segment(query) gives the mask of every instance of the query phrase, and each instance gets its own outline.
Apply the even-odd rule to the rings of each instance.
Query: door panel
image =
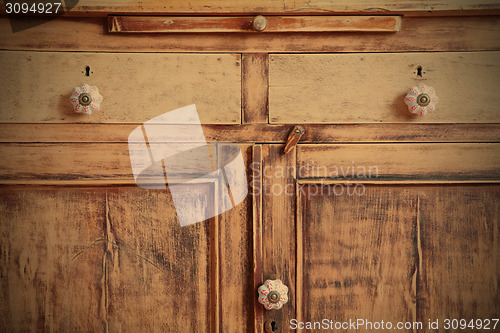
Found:
[[[418,312],[417,319],[424,322],[430,318],[439,319],[440,327],[439,332],[445,332],[443,319],[467,319],[467,324],[472,319],[485,319],[500,318],[500,294],[499,290],[500,270],[499,224],[500,220],[500,186],[448,186],[427,188],[419,191],[419,211],[418,220],[420,232],[420,240],[421,262],[419,266],[417,308]],[[478,330],[467,329],[470,332]],[[493,329],[493,324],[489,327]]]
[[[2,330],[11,331],[42,332],[46,331],[89,332],[103,332],[106,327],[105,290],[106,276],[103,270],[103,258],[105,250],[105,190],[101,189],[39,188],[35,189],[0,187],[0,242],[1,246],[0,283],[0,326]]]
[[[325,317],[339,322],[361,319],[376,322],[383,320],[397,326],[397,322],[421,322],[423,326],[415,326],[408,330],[427,331],[428,319],[440,321],[440,331],[445,331],[443,319],[487,319],[498,318],[499,298],[498,289],[500,258],[498,246],[500,211],[500,187],[491,185],[366,185],[363,195],[351,195],[330,189],[331,185],[308,184],[299,189],[299,222],[301,226],[303,255],[298,262],[298,271],[304,271],[300,296],[304,321],[319,321]],[[357,330],[369,332],[374,330],[367,326],[360,326]]]
[[[166,191],[153,191],[137,188],[119,188],[108,191],[107,236],[109,240],[106,257],[108,308],[110,315],[109,328],[113,331],[125,331],[129,332],[146,331],[189,332],[200,331],[209,332],[211,325],[211,297],[216,297],[211,289],[210,264],[213,249],[210,240],[210,226],[214,221],[208,221],[185,227],[180,227],[170,193]],[[199,184],[196,189],[190,186],[190,190],[200,195],[212,193],[213,189],[208,184]],[[177,186],[176,191],[183,191],[183,186]]]
[[[299,191],[301,206],[302,230],[303,252],[303,269],[304,273],[302,291],[303,319],[312,322],[326,318],[341,322],[360,319],[375,321],[411,321],[416,314],[415,293],[417,250],[414,241],[417,235],[416,224],[417,196],[415,192],[405,187],[369,187],[363,196],[335,195],[333,191],[328,195],[329,185],[321,186],[307,185]],[[360,328],[358,332],[369,332],[373,330]]]

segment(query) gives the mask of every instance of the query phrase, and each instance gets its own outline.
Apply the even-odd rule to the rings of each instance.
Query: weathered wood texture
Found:
[[[253,333],[260,333],[264,324],[264,311],[263,307],[258,301],[258,288],[264,283],[263,260],[264,260],[263,253],[263,201],[264,197],[262,193],[262,185],[263,181],[262,174],[262,153],[263,145],[257,144],[252,147],[251,177],[250,188],[252,196],[252,227],[253,273],[253,320]]]
[[[69,180],[88,180],[101,181],[113,179],[118,180],[125,180],[132,185],[134,181],[127,144],[113,144],[109,145],[95,144],[64,145],[42,144],[22,145],[18,146],[14,144],[1,146],[1,161],[2,165],[0,168],[3,180],[31,180],[40,182],[51,179],[60,181]]]
[[[496,186],[461,186],[459,187],[435,187],[424,190],[419,194],[419,213],[418,217],[421,239],[420,245],[421,259],[418,278],[417,319],[425,323],[429,318],[438,319],[441,326],[434,332],[446,332],[444,319],[466,319],[468,325],[471,319],[489,319],[499,318],[500,302],[498,281],[500,280],[500,247],[499,243],[500,199],[500,188]],[[477,329],[468,328],[462,332],[476,332]],[[488,326],[493,330],[493,322]],[[429,331],[425,328],[422,332]]]
[[[289,0],[276,2],[272,0],[259,0],[250,2],[246,1],[218,0],[193,0],[188,2],[180,1],[173,1],[166,3],[160,0],[152,0],[142,1],[139,6],[137,1],[131,0],[86,0],[71,8],[67,14],[77,16],[104,16],[110,13],[175,14],[237,14],[241,13],[248,14],[271,13],[301,14],[330,13],[349,13],[353,12],[370,13],[394,11],[399,12],[426,12],[455,11],[490,9],[500,9],[500,6],[496,0],[483,0],[479,1],[469,0],[456,0],[452,1],[434,0],[423,2],[416,0],[395,1],[385,0],[344,0],[340,1],[332,0]]]
[[[326,34],[310,33],[294,33],[292,37],[280,34],[248,34],[243,37],[238,34],[163,34],[152,36],[140,34],[107,34],[102,27],[106,24],[105,19],[77,19],[59,18],[26,30],[13,33],[8,19],[0,17],[0,49],[19,50],[83,51],[156,52],[246,52],[252,53],[275,52],[295,53],[300,52],[394,52],[425,51],[463,51],[500,50],[499,16],[486,16],[482,17],[460,17],[418,18],[404,17],[401,31],[397,33],[330,33]],[[66,32],[77,30],[79,34],[69,34]]]
[[[397,16],[291,16],[287,17],[279,16],[270,16],[266,18],[267,25],[263,31],[256,31],[253,26],[253,16],[225,17],[188,17],[140,16],[109,16],[108,21],[108,31],[112,33],[183,33],[188,32],[199,33],[222,32],[274,33],[279,32],[351,32],[355,31],[372,32],[392,32],[399,31],[401,27],[401,18]]]
[[[236,124],[241,122],[241,56],[237,54],[214,55],[202,54],[153,54],[26,52],[1,51],[0,56],[0,93],[3,97],[0,101],[0,122],[52,122],[140,123],[169,111],[195,103],[202,123]],[[90,116],[75,113],[69,100],[73,87],[78,86],[83,82],[97,86],[104,99],[101,105],[101,109]],[[86,67],[89,67],[89,76],[86,76]]]
[[[429,53],[318,55],[270,55],[269,64],[269,106],[271,123],[364,123],[397,122],[455,123],[491,123],[500,122],[497,101],[497,92],[500,85],[500,52],[488,52],[472,53]],[[435,88],[439,101],[435,112],[423,117],[409,113],[406,105],[403,100],[409,88],[422,82]],[[418,67],[421,67],[421,76],[418,75]]]
[[[297,296],[302,298],[304,321],[319,321],[323,318],[341,322],[360,319],[371,321],[412,321],[416,315],[416,273],[417,252],[415,243],[417,198],[413,192],[404,187],[367,187],[363,196],[349,195],[345,192],[338,196],[339,190],[319,185],[303,186],[299,192],[303,223],[303,229],[296,232],[303,233],[303,257],[297,260],[303,260],[304,272],[302,294]],[[375,330],[360,326],[356,331],[363,332],[372,332]],[[305,332],[317,332],[317,328]]]
[[[421,328],[405,330],[409,332],[429,332],[428,320],[439,320],[439,332],[450,331],[444,329],[444,319],[466,319],[468,324],[471,319],[497,318],[499,305],[498,288],[500,257],[498,246],[499,196],[499,187],[490,185],[430,186],[366,186],[363,196],[350,195],[319,185],[308,185],[299,191],[302,217],[305,222],[302,229],[303,235],[304,291],[299,297],[303,297],[305,320],[316,321],[320,318],[330,318],[336,321],[343,321],[355,318],[396,323],[401,321],[422,322]],[[374,330],[365,326],[357,330],[370,332]],[[464,333],[477,330],[465,329]]]
[[[269,108],[268,107],[268,54],[244,54],[242,57],[242,103],[243,123],[268,123]]]
[[[381,123],[381,124],[313,124],[300,125],[306,130],[299,143],[358,142],[392,142],[396,143],[407,142],[500,142],[500,124],[406,124],[402,123],[394,124]],[[135,124],[73,124],[69,126],[65,124],[0,124],[0,142],[9,143],[63,142],[68,143],[77,142],[124,143],[128,142],[128,135],[139,125]],[[203,131],[207,141],[212,142],[256,142],[285,143],[293,125],[242,124],[244,125],[203,125]],[[179,128],[176,124],[174,132],[166,128],[156,142],[177,142],[180,140],[171,133],[179,133]],[[246,121],[265,121],[266,116],[261,113],[257,116],[261,109],[252,103],[252,112],[243,115]],[[186,125],[184,133],[191,131],[190,127]]]
[[[67,188],[33,189],[2,187],[0,191],[0,242],[1,246],[0,285],[0,330],[7,332],[23,331],[28,332],[75,331],[106,331],[107,318],[105,285],[106,275],[103,270],[105,218],[105,192],[99,189],[75,189]]]
[[[328,178],[367,181],[372,182],[390,180],[426,180],[465,181],[469,180],[486,181],[500,180],[500,144],[496,143],[462,144],[456,143],[448,144],[376,144],[314,145],[300,145],[297,152],[298,178]]]
[[[275,321],[281,329],[287,330],[287,326],[291,318],[296,318],[295,304],[297,297],[295,293],[296,274],[295,269],[296,252],[295,205],[295,181],[294,177],[295,156],[294,152],[283,156],[281,145],[262,145],[262,173],[260,174],[262,187],[261,193],[262,199],[262,215],[263,280],[272,279],[280,279],[288,288],[289,301],[280,311],[264,311],[264,322],[271,320]]]
[[[256,297],[253,282],[253,269],[252,260],[253,256],[252,245],[252,196],[249,188],[249,193],[243,202],[232,209],[223,213],[218,216],[219,230],[219,240],[220,292],[220,326],[221,332],[253,332],[253,321],[252,300]],[[250,165],[252,158],[252,145],[240,145],[244,160],[247,166],[246,172],[248,184],[252,180]],[[219,154],[224,154],[225,145],[221,145]]]
[[[1,187],[0,192],[0,237],[2,241],[2,256],[0,294],[0,326],[10,331],[130,331],[215,332],[228,330],[241,332],[252,329],[251,309],[246,302],[253,297],[251,254],[251,197],[232,210],[220,215],[218,222],[215,218],[187,227],[180,227],[169,191],[150,191],[134,187],[96,188],[65,188]],[[171,184],[169,189],[185,195],[187,201],[202,198],[216,198],[212,183],[188,186]],[[245,159],[249,159],[249,146],[243,146]]]
[[[441,180],[458,181],[475,180],[479,181],[498,180],[500,176],[499,143],[456,143],[452,144],[376,144],[298,145],[298,178],[320,178],[324,177],[367,181],[390,180]],[[115,182],[119,184],[135,184],[129,157],[129,148],[127,144],[106,144],[77,143],[73,144],[0,144],[0,183],[42,183],[61,182],[87,184],[107,184]],[[187,176],[196,174],[196,169],[186,168],[183,173]],[[275,145],[276,149],[283,149],[283,145]]]
[[[210,332],[214,324],[211,320],[211,297],[216,297],[210,287],[210,262],[212,247],[217,246],[209,241],[209,229],[214,220],[208,221],[182,228],[177,221],[175,209],[169,191],[152,191],[136,188],[108,189],[107,236],[106,269],[108,304],[108,310],[110,314],[109,328],[113,331],[159,331],[192,332],[198,330]],[[198,188],[187,189],[183,186],[173,185],[177,193],[186,192],[186,199],[204,198],[213,196],[213,188],[205,184],[200,184]]]

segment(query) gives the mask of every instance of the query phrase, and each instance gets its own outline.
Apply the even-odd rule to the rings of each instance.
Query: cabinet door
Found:
[[[369,144],[346,145],[298,145],[295,152],[283,156],[281,145],[265,145],[256,147],[262,181],[261,194],[255,202],[263,208],[262,220],[255,222],[262,227],[262,280],[279,278],[289,287],[290,301],[280,311],[264,311],[261,318],[257,317],[257,325],[272,320],[284,333],[303,326],[308,333],[328,328],[332,330],[370,332],[382,327],[410,332],[424,332],[436,328],[440,332],[447,331],[447,325],[463,325],[460,319],[472,320],[481,319],[483,325],[489,320],[492,329],[499,307],[498,289],[500,254],[497,240],[499,236],[500,196],[497,144]],[[468,326],[464,331],[475,331]]]
[[[180,226],[171,193],[175,190],[178,200],[190,201],[200,209],[210,209],[217,197],[217,187],[209,180],[188,185],[171,182],[166,190],[143,189],[135,186],[126,151],[126,143],[110,146],[95,144],[89,149],[89,144],[66,144],[55,147],[45,144],[3,144],[0,150],[6,157],[0,164],[2,172],[0,191],[0,242],[1,246],[0,285],[0,326],[8,331],[43,331],[190,332],[248,331],[252,329],[252,309],[248,302],[253,296],[251,254],[251,196],[235,208],[210,219],[185,227]],[[241,145],[244,161],[248,161],[249,145]],[[98,151],[107,148],[109,165]],[[89,167],[96,159],[105,164],[94,164],[94,169]],[[27,168],[17,167],[22,159]],[[10,159],[15,154],[20,160]]]

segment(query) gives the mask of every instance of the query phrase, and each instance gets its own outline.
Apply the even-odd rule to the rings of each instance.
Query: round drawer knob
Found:
[[[91,86],[85,83],[80,86],[74,88],[71,96],[70,100],[73,105],[74,111],[78,113],[83,113],[88,115],[92,114],[92,112],[100,110],[100,104],[103,99],[96,86]]]
[[[267,20],[264,16],[260,15],[257,15],[253,20],[253,26],[254,30],[261,32],[265,30],[267,26]]]
[[[281,280],[266,280],[264,284],[258,288],[258,292],[259,296],[258,301],[263,305],[265,309],[269,310],[274,309],[281,309],[283,305],[288,302],[288,287],[283,284]]]
[[[421,116],[423,116],[429,112],[434,112],[436,105],[438,102],[438,97],[436,96],[435,89],[422,83],[421,83],[416,86],[409,88],[408,92],[404,100],[407,105],[410,112],[414,114],[418,114]]]

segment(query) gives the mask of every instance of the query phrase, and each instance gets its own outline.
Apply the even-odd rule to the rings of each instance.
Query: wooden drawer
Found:
[[[269,115],[271,123],[367,123],[390,122],[468,123],[492,123],[500,121],[500,112],[498,112],[498,87],[500,83],[500,52],[488,52],[392,53],[370,54],[330,54],[270,55],[269,70]],[[403,100],[409,88],[421,82],[435,88],[439,99],[436,112],[422,117],[410,114]]]
[[[46,123],[85,122],[108,123],[141,123],[168,111],[195,103],[202,123],[227,124],[241,123],[241,56],[237,54],[177,54],[99,53],[2,51],[0,55],[0,122]],[[104,98],[100,110],[89,116],[75,113],[69,100],[73,88],[84,82],[97,86]]]

